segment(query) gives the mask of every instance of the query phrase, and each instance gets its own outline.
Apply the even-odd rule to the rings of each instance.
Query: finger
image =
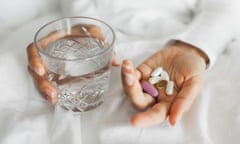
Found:
[[[43,75],[45,74],[47,69],[47,65],[43,62],[34,43],[31,43],[27,48],[27,53],[29,65],[32,70],[39,75]],[[36,46],[37,44],[39,48],[40,49],[44,50],[48,45],[54,41],[55,41],[61,37],[58,33],[58,32],[55,31],[48,34],[48,35],[40,39],[36,42]]]
[[[145,80],[149,78],[153,70],[159,66],[161,66],[161,53],[157,53],[155,54],[150,57],[137,67],[137,71],[138,69],[141,75],[141,78]]]
[[[104,35],[102,33],[100,28],[94,25],[78,24],[80,25],[77,25],[73,26],[72,30],[71,35],[81,35],[90,36],[102,41],[104,41]]]
[[[39,39],[36,43],[39,47],[40,49],[45,50],[43,49],[47,48],[47,46],[58,39],[63,38],[61,37],[65,37],[57,31],[52,31],[54,32],[51,32],[47,35]]]
[[[164,67],[164,63],[161,62],[165,61],[164,58],[164,53],[161,49],[161,51],[157,52],[147,59],[141,64],[136,68],[141,72],[141,78],[146,80],[147,79],[149,78],[153,70],[160,66],[163,67]]]
[[[120,65],[116,52],[114,50],[112,60],[112,65],[117,67],[118,66]]]
[[[32,76],[34,80],[34,82],[38,90],[44,98],[45,98],[50,102],[55,105],[57,102],[57,95],[58,95],[57,91],[52,85],[45,77],[41,76],[40,76],[33,71],[29,68],[29,72]]]
[[[131,123],[133,126],[142,127],[144,127],[143,128],[152,126],[157,125],[161,123],[167,118],[169,109],[170,107],[170,102],[166,101],[161,101],[153,106],[150,110],[140,113],[139,113],[135,115],[131,118]]]
[[[89,27],[88,31],[90,32],[92,36],[102,41],[104,40],[104,37],[102,33],[100,28],[96,26],[92,26],[90,27]]]
[[[142,89],[138,79],[133,65],[131,61],[127,60],[124,60],[122,66],[122,80],[124,88],[124,89],[129,97],[130,97],[132,103],[134,107],[141,110],[145,109],[150,106],[154,104],[155,103],[155,99],[149,95],[145,94]]]
[[[197,76],[193,78],[188,80],[184,83],[182,88],[181,89],[179,93],[173,101],[173,103],[171,107],[169,120],[171,125],[175,125],[181,118],[185,112],[189,110],[194,100],[199,93],[200,89],[202,88],[203,80],[202,76]]]
[[[44,65],[35,47],[33,43],[31,44],[27,47],[27,53],[29,65],[29,68],[39,75],[44,75],[46,72],[45,66]]]
[[[141,80],[141,72],[139,70],[135,70],[136,76],[138,80]]]

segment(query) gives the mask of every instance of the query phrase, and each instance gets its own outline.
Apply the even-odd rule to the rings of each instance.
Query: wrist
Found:
[[[179,49],[184,51],[185,52],[191,53],[195,55],[199,56],[199,58],[203,60],[206,65],[206,69],[208,67],[209,63],[209,59],[207,55],[208,54],[206,54],[200,49],[190,44],[180,41],[175,41],[177,42],[173,45],[175,46]]]

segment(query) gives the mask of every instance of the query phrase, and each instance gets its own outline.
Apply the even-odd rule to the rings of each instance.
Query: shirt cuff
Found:
[[[193,46],[207,56],[209,61],[208,62],[207,64],[206,62],[206,69],[208,70],[212,68],[216,61],[217,57],[216,58],[216,53],[212,52],[209,48],[208,50],[207,47],[210,47],[203,44],[205,43],[201,43],[197,41],[195,41],[191,39],[187,39],[181,35],[174,37],[167,41],[166,45],[165,46],[173,45],[174,44],[178,41],[180,41]]]

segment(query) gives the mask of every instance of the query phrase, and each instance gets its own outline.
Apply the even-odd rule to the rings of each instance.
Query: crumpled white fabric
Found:
[[[58,8],[59,10],[60,4],[56,2],[59,0],[50,0],[52,1],[44,0],[20,0],[22,1],[16,0],[9,0],[7,1],[0,1],[0,37],[3,37],[8,32],[12,30],[13,29],[17,28],[22,25],[29,21],[33,20],[35,18],[40,16],[47,15],[52,12],[56,12]]]
[[[128,0],[115,1],[109,0],[61,0],[61,6],[63,15],[68,16],[88,16],[106,20],[105,21],[109,24],[118,30],[129,35],[133,35],[138,37],[142,37],[145,39],[162,38],[177,32],[181,32],[186,26],[186,24],[190,22],[191,17],[188,13],[193,10],[196,4],[196,0],[182,0],[182,3],[176,2],[176,0],[170,0],[166,2],[159,1],[153,0],[142,0],[139,3],[138,0],[132,0],[129,4]]]
[[[239,75],[240,69],[239,65],[240,39],[232,43],[229,48],[220,58],[213,69],[207,73],[204,88],[194,103],[191,110],[185,114],[184,118],[174,127],[169,126],[167,121],[158,126],[143,129],[132,127],[129,122],[131,115],[138,112],[132,108],[129,100],[124,93],[121,85],[119,68],[112,68],[112,74],[110,86],[110,94],[106,98],[105,103],[100,107],[94,111],[79,116],[78,114],[62,110],[61,108],[52,106],[38,94],[26,69],[27,63],[25,48],[33,39],[33,35],[40,26],[53,19],[59,17],[59,15],[51,15],[47,17],[40,18],[9,34],[1,42],[0,70],[1,78],[0,87],[1,91],[0,102],[0,144],[7,144],[79,144],[83,143],[90,144],[157,144],[161,143],[168,144],[223,144],[227,143],[234,144],[240,141],[239,135],[240,131],[240,110],[238,89],[240,88],[240,79]],[[138,39],[133,37],[129,38],[121,32],[117,32],[117,41],[115,47],[120,59],[129,58],[137,65],[146,58],[161,48],[167,39],[149,40]]]

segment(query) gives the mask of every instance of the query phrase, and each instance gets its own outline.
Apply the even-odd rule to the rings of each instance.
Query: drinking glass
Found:
[[[85,112],[96,108],[104,102],[104,97],[108,94],[110,74],[110,70],[113,47],[115,39],[115,34],[112,28],[107,24],[101,20],[88,17],[67,17],[52,21],[41,27],[36,33],[34,39],[34,43],[44,63],[48,70],[46,77],[56,89],[58,93],[58,104],[68,110],[79,112]]]

